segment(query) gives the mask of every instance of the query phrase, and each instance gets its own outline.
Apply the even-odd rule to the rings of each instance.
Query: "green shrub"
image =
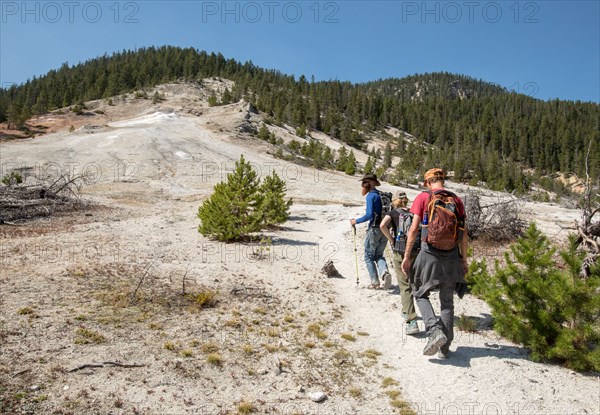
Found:
[[[532,224],[523,237],[510,247],[510,252],[505,253],[506,266],[500,267],[496,261],[495,273],[491,275],[486,270],[475,275],[474,293],[480,295],[491,306],[495,329],[502,335],[529,348],[534,361],[554,360],[558,361],[575,370],[600,370],[600,328],[598,324],[600,305],[600,267],[597,263],[591,270],[591,276],[585,280],[579,277],[583,256],[575,248],[575,238],[571,236],[571,244],[569,249],[560,253],[563,264],[557,264],[554,259],[556,249],[551,246],[549,240]]]
[[[7,186],[17,184],[21,184],[23,181],[22,175],[16,171],[12,171],[10,174],[6,174],[2,179],[2,183]]]
[[[253,232],[259,231],[265,227],[285,222],[289,216],[289,209],[292,203],[291,199],[285,202],[286,183],[274,172],[261,183],[251,165],[241,156],[240,161],[236,163],[236,168],[234,172],[228,175],[226,182],[222,182],[215,185],[213,195],[200,206],[198,216],[201,221],[198,231],[205,236],[209,236],[221,241],[231,241],[238,240]]]

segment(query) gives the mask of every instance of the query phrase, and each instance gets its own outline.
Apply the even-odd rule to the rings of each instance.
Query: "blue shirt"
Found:
[[[377,190],[373,189],[366,196],[366,214],[356,220],[357,224],[369,221],[369,227],[371,227],[375,221],[376,217],[381,217],[382,205],[381,198]]]

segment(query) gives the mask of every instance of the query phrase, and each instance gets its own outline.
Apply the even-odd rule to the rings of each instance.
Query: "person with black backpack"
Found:
[[[406,253],[406,246],[408,231],[411,226],[413,218],[413,214],[408,211],[407,206],[408,199],[405,192],[397,189],[393,194],[391,202],[393,209],[385,215],[380,225],[380,229],[389,241],[393,252],[393,260],[394,268],[400,291],[402,306],[402,314],[406,324],[406,334],[410,335],[414,335],[420,332],[417,320],[417,316],[408,276],[403,273],[401,269],[401,264]],[[415,244],[410,256],[414,259],[420,249],[419,245]]]
[[[405,249],[410,252],[415,244],[421,244],[421,249],[414,262],[410,255],[405,255],[402,264],[402,270],[407,276],[412,271],[412,292],[426,327],[428,339],[423,351],[423,355],[433,355],[437,352],[439,358],[444,359],[448,356],[450,346],[453,339],[453,324],[454,314],[453,295],[455,291],[461,299],[467,288],[464,277],[467,271],[467,232],[465,224],[466,218],[464,204],[458,196],[444,188],[445,174],[439,167],[427,171],[424,175],[426,190],[417,196],[409,210],[414,214]],[[441,307],[440,318],[436,316],[429,299],[430,294],[433,289],[439,289],[439,298]],[[421,222],[421,239],[417,240],[419,228]]]
[[[385,284],[389,284],[391,278],[384,255],[387,240],[381,231],[379,226],[382,219],[383,208],[382,193],[375,188],[380,185],[375,174],[370,173],[361,178],[362,195],[366,197],[366,214],[359,218],[349,220],[352,226],[368,221],[368,228],[364,245],[364,257],[367,269],[370,279],[369,289],[380,289],[380,275]]]

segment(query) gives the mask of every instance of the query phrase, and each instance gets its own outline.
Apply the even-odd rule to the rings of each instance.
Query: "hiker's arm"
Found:
[[[366,201],[366,214],[360,218],[356,219],[355,223],[358,224],[368,221],[371,219],[373,213],[373,209],[375,194],[370,192],[367,196]]]
[[[391,244],[394,245],[394,240],[389,230],[389,225],[391,221],[391,217],[387,214],[383,219],[380,225],[380,228],[382,232],[386,237]]]
[[[408,275],[412,262],[410,253],[412,252],[413,246],[416,243],[420,243],[420,241],[416,241],[421,220],[420,216],[414,213],[413,220],[411,226],[408,231],[407,242],[405,250],[405,254],[401,266],[403,272]]]
[[[465,273],[467,273],[468,269],[467,259],[468,249],[468,233],[467,226],[465,223],[461,239],[459,245],[460,252],[461,258],[461,263],[463,267]]]

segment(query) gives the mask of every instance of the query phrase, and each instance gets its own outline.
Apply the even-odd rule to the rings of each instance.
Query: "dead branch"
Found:
[[[67,370],[68,373],[76,372],[77,371],[88,368],[101,368],[107,366],[112,366],[126,368],[132,368],[143,367],[146,365],[140,364],[128,364],[116,362],[112,362],[108,361],[109,362],[97,363],[91,363],[83,364],[74,368]]]
[[[192,260],[190,260],[187,265],[186,270],[183,277],[182,286],[182,295],[184,295],[185,297],[186,291],[186,278],[189,271],[190,265],[191,267]]]
[[[149,263],[150,264],[146,267],[145,271],[138,282],[137,286],[132,294],[130,299],[131,303],[135,303],[135,300],[137,293],[143,282],[150,269],[156,260],[156,258]]]

